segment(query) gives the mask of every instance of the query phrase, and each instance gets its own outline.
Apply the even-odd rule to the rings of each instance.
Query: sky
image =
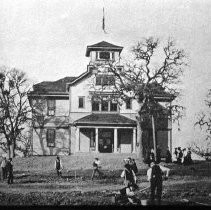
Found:
[[[165,40],[169,37],[173,37],[177,42],[178,46],[184,48],[188,56],[189,63],[189,67],[185,69],[185,73],[182,79],[182,96],[179,100],[182,105],[186,107],[186,116],[181,120],[180,129],[175,125],[173,131],[173,145],[178,146],[186,146],[189,141],[203,139],[203,133],[193,126],[196,119],[196,114],[205,109],[204,100],[207,90],[211,88],[211,0],[114,0],[4,0],[0,0],[0,65],[5,65],[11,67],[15,67],[26,72],[28,76],[33,83],[57,80],[66,76],[77,76],[84,72],[89,61],[85,56],[86,46],[94,44],[104,40],[124,47],[122,55],[126,56],[131,47],[144,37],[153,36]],[[102,30],[102,22],[103,6],[105,10],[105,24],[107,35]]]

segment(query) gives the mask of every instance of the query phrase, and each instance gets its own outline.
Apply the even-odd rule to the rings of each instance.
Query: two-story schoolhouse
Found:
[[[111,74],[105,71],[101,72],[96,72],[92,65],[104,63],[109,60],[119,62],[123,47],[114,45],[104,41],[93,45],[87,46],[86,52],[86,56],[90,58],[90,61],[85,72],[77,77],[66,77],[56,81],[45,81],[34,85],[33,90],[28,96],[32,105],[39,101],[43,104],[43,108],[40,114],[38,121],[33,123],[33,130],[32,149],[34,155],[53,155],[62,154],[67,155],[79,153],[136,153],[138,145],[137,136],[137,127],[135,119],[136,110],[138,108],[136,100],[129,100],[120,106],[113,96],[113,90],[110,88],[115,81]],[[162,120],[162,126],[156,130],[156,139],[162,150],[163,155],[167,147],[172,147],[171,130],[171,121],[169,117]],[[152,129],[149,124],[145,129],[143,137],[144,139],[144,151],[153,147],[152,138]],[[159,97],[165,101],[167,98],[165,94]],[[103,91],[99,88],[103,86],[108,88]],[[121,69],[122,67],[119,63]]]

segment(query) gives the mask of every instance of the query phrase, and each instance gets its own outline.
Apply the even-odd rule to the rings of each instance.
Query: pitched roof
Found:
[[[29,94],[38,93],[66,93],[66,84],[70,82],[71,82],[77,78],[78,77],[65,77],[56,81],[44,81],[40,83],[34,85],[33,88],[34,90]]]
[[[112,44],[105,41],[101,41],[101,42],[91,45],[88,45],[86,51],[86,56],[88,57],[90,55],[90,51],[95,51],[104,49],[109,50],[113,50],[121,52],[123,48],[123,47]]]
[[[175,99],[176,95],[177,94],[173,94],[166,91],[164,87],[159,84],[159,83],[154,82],[149,84],[145,87],[145,91],[148,95],[149,96],[153,96],[154,100],[155,98],[158,103],[158,101],[163,102],[170,102]],[[140,94],[143,94],[143,92],[142,92],[144,84],[143,83],[140,87]],[[142,95],[139,96],[142,97]]]
[[[136,122],[135,121],[128,118],[119,114],[97,114],[93,113],[93,114],[85,116],[85,117],[79,119],[74,122],[76,124],[89,124],[96,125],[94,124],[101,125],[118,125],[125,126],[136,126]]]
[[[118,48],[123,48],[123,47],[112,44],[105,41],[101,41],[101,42],[91,45],[87,46],[90,47],[105,47]]]

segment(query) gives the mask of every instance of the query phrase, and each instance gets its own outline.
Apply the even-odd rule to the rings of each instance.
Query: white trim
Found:
[[[98,132],[98,128],[95,128],[95,152],[98,153],[99,152],[98,147],[99,149],[99,144],[98,137],[99,139]]]
[[[47,96],[60,97],[60,96],[69,98],[69,94],[67,91],[67,94],[60,94],[56,95],[48,94],[35,94],[31,95],[33,94],[29,95],[29,97],[38,97]]]
[[[136,153],[136,128],[133,128],[133,149],[132,153]]]
[[[112,152],[117,153],[117,143],[118,137],[117,132],[117,128],[114,128],[114,151]]]
[[[78,128],[80,127],[76,128],[76,135],[75,148],[75,152],[79,152],[80,151],[79,146],[80,144],[79,140],[80,142],[80,128]]]
[[[121,127],[107,126],[76,126],[79,128],[109,128],[116,129],[114,128],[119,129],[132,129],[135,127]]]

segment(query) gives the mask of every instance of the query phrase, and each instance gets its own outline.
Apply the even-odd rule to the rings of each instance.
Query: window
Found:
[[[100,109],[100,101],[96,99],[92,99],[92,111],[99,111]]]
[[[47,100],[47,112],[48,116],[54,116],[55,114],[55,100]]]
[[[109,97],[108,96],[104,96],[102,99],[96,98],[93,97],[92,100],[92,111],[98,111],[102,112],[100,111],[107,112],[117,112],[118,110],[118,105],[117,101],[113,99],[109,99]]]
[[[108,111],[108,99],[107,98],[103,98],[102,101],[102,111]]]
[[[114,85],[115,84],[115,80],[114,76],[108,75],[99,75],[97,76],[96,77],[96,85],[104,85],[102,86],[109,85]]]
[[[77,107],[81,108],[84,108],[85,106],[85,97],[79,97],[79,106]]]
[[[126,109],[132,109],[132,100],[131,99],[127,99],[126,104]]]
[[[91,129],[90,140],[90,147],[95,147],[95,136],[94,132],[96,131],[92,130]]]
[[[117,111],[117,102],[115,101],[110,101],[110,111]]]
[[[99,59],[103,59],[106,60],[110,59],[110,52],[109,52],[101,51],[103,52],[99,52]]]
[[[55,147],[55,130],[53,129],[47,129],[47,138],[46,136],[47,142],[47,146],[50,147]]]
[[[101,76],[96,76],[96,85],[102,85],[102,81],[103,77]]]

